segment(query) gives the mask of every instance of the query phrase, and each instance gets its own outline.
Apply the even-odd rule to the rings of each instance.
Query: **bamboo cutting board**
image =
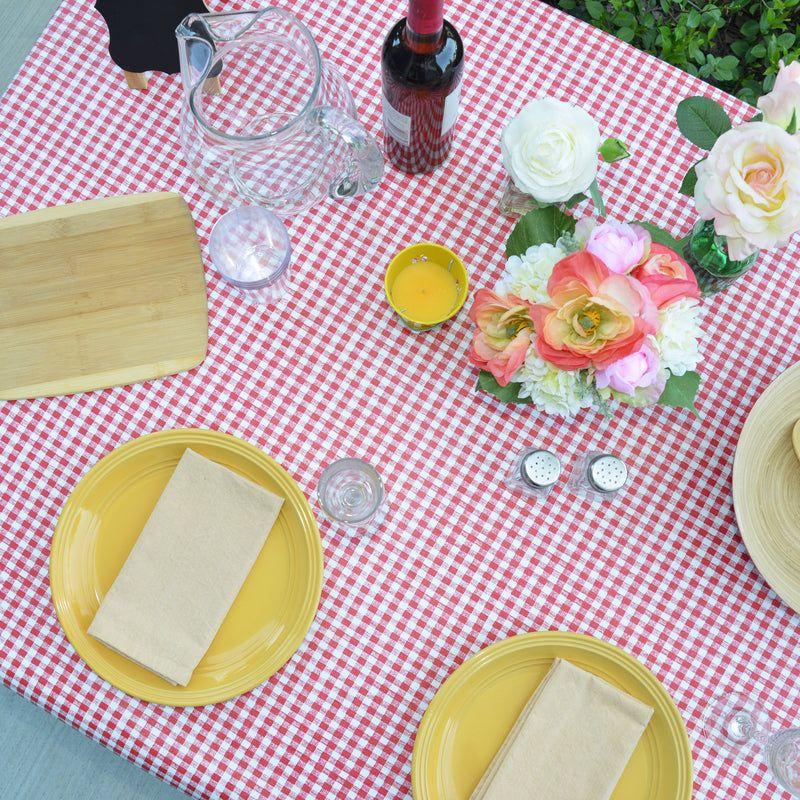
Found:
[[[93,200],[49,208],[0,219],[0,399],[9,400],[67,394],[152,379],[195,367],[204,359],[207,345],[207,311],[204,272],[193,220],[184,199],[173,193],[151,193]]]

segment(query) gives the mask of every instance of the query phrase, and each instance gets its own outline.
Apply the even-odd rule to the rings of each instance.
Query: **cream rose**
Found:
[[[726,237],[730,258],[740,261],[759,249],[769,249],[785,244],[789,237],[800,228],[800,137],[794,137],[778,126],[764,122],[749,122],[728,131],[717,139],[706,160],[697,165],[697,181],[695,189],[695,203],[702,219],[714,220],[716,233]]]
[[[555,203],[565,201],[578,193],[585,192],[596,177],[600,133],[598,125],[583,109],[549,98],[541,98],[528,103],[517,116],[509,122],[503,131],[501,139],[502,161],[517,188],[542,203]]]
[[[762,113],[765,121],[779,126],[785,129],[790,125],[793,115],[795,115],[797,129],[800,130],[800,60],[787,65],[782,60],[772,91],[758,99],[757,106]]]

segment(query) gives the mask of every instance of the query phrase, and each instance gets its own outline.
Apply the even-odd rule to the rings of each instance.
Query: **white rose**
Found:
[[[695,368],[701,359],[699,344],[702,334],[700,323],[700,306],[697,300],[689,298],[678,301],[659,309],[659,328],[656,340],[662,367],[679,376]]]
[[[780,60],[780,67],[772,91],[758,99],[757,105],[763,115],[765,121],[779,126],[785,129],[789,126],[794,114],[798,131],[800,131],[800,60],[786,65]]]
[[[770,249],[785,244],[789,237],[800,228],[800,137],[792,136],[778,126],[764,122],[749,122],[727,131],[718,138],[706,159],[696,166],[695,202],[700,216],[707,220],[714,219],[716,233],[727,238],[728,251],[733,260],[742,260],[759,249]]]
[[[502,161],[517,188],[542,203],[556,203],[565,201],[578,193],[586,191],[596,177],[600,133],[598,124],[582,109],[548,97],[531,101],[504,129],[501,138]]]
[[[529,247],[524,254],[511,256],[507,260],[505,273],[496,286],[495,292],[502,295],[512,294],[534,303],[545,303],[549,301],[547,286],[555,264],[567,255],[567,251],[558,244],[543,243]]]

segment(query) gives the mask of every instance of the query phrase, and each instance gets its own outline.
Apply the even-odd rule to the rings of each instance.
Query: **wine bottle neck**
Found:
[[[443,27],[443,0],[409,0],[409,8],[406,23],[408,33],[413,37],[428,39],[439,35]]]

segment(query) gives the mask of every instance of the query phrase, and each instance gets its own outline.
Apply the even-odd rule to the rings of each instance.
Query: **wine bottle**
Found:
[[[384,140],[387,157],[398,169],[411,174],[430,172],[443,163],[449,154],[459,109],[459,95],[463,64],[463,45],[457,30],[443,18],[443,0],[409,0],[408,16],[394,25],[384,41],[382,52],[382,77]]]

